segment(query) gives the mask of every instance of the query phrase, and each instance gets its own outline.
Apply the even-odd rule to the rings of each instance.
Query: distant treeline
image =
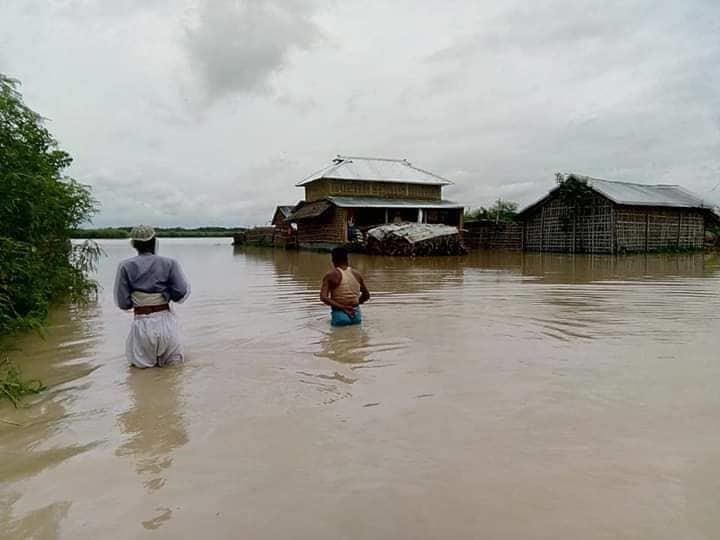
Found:
[[[183,227],[161,228],[155,228],[158,237],[229,237],[246,230],[245,228],[237,227],[233,228],[217,227],[182,228]],[[111,228],[81,229],[77,229],[72,233],[72,237],[78,239],[123,239],[128,238],[132,227],[113,227]]]

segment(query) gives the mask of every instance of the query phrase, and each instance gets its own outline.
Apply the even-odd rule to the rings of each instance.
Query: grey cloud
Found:
[[[266,223],[276,204],[292,204],[303,195],[293,184],[338,153],[407,157],[419,166],[455,180],[446,197],[476,208],[502,197],[526,204],[552,187],[555,172],[571,170],[604,177],[641,181],[678,182],[706,196],[720,179],[720,4],[715,0],[658,3],[647,0],[610,1],[509,0],[500,4],[457,0],[446,2],[372,2],[181,0],[121,0],[110,5],[101,0],[36,1],[32,14],[20,6],[28,3],[6,2],[0,21],[0,53],[3,71],[21,80],[28,104],[52,120],[51,131],[76,159],[70,173],[92,186],[103,207],[96,225],[115,225],[144,221],[160,225],[249,225]]]
[[[615,49],[623,50],[639,41],[644,45],[662,45],[665,37],[690,30],[693,34],[717,31],[717,24],[707,23],[712,11],[720,15],[720,8],[715,3],[699,1],[659,5],[655,0],[617,0],[602,2],[591,0],[552,0],[532,3],[509,2],[504,12],[479,22],[477,32],[460,37],[456,42],[428,56],[425,62],[438,63],[451,62],[481,53],[521,51],[532,56],[544,54],[549,50],[562,48],[566,54],[573,53],[583,54],[598,45],[610,52]],[[652,54],[652,49],[645,49],[646,54]]]
[[[293,50],[308,49],[322,37],[322,31],[312,18],[318,4],[309,0],[203,0],[200,6],[197,19],[186,31],[185,44],[191,67],[199,78],[206,96],[210,102],[233,93],[255,93],[267,90],[271,76],[283,68]]]

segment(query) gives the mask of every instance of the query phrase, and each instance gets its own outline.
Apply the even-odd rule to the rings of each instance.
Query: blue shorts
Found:
[[[362,322],[362,314],[359,307],[355,310],[355,315],[351,317],[345,311],[333,308],[331,312],[331,326],[347,326],[361,324]]]

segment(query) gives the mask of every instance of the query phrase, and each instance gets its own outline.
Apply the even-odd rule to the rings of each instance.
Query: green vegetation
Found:
[[[90,194],[89,188],[62,174],[73,160],[67,153],[59,149],[56,141],[44,126],[42,118],[25,105],[17,89],[19,83],[0,74],[0,336],[19,328],[36,326],[45,320],[50,303],[69,294],[74,298],[83,298],[94,289],[94,284],[87,279],[85,272],[91,268],[98,254],[96,249],[89,245],[73,246],[70,241],[70,232],[87,219],[95,212],[95,203]]]
[[[156,228],[157,237],[181,237],[185,238],[194,237],[229,237],[247,230],[243,228],[208,227],[192,228],[172,227],[174,228]],[[77,229],[72,232],[72,238],[93,239],[123,239],[128,238],[132,227],[127,226],[123,227],[119,227],[92,229]]]
[[[710,226],[706,232],[706,246],[711,248],[716,249],[720,248],[720,225],[714,225]]]
[[[597,204],[597,198],[594,192],[587,182],[572,176],[565,177],[561,174],[557,172],[556,176],[558,180],[559,187],[557,191],[559,200],[565,205],[567,210],[560,218],[561,225],[563,232],[570,233],[575,226],[578,218],[583,212]]]
[[[0,360],[0,398],[9,399],[16,408],[18,406],[22,398],[28,395],[38,394],[46,388],[40,380],[23,380],[17,367],[7,359]]]
[[[44,322],[52,302],[69,297],[73,301],[86,300],[97,288],[87,276],[94,268],[100,253],[98,247],[90,243],[73,245],[70,240],[71,232],[93,215],[96,205],[87,186],[81,185],[63,173],[73,160],[67,153],[59,149],[56,141],[45,127],[42,117],[26,106],[18,90],[19,82],[0,74],[0,338],[20,329],[39,328]],[[3,363],[0,373],[0,392],[15,403],[23,393],[39,391],[43,386],[36,382],[22,383],[15,367]]]
[[[464,219],[467,221],[482,221],[505,222],[513,222],[518,212],[518,204],[511,201],[506,201],[502,199],[498,199],[490,208],[481,207],[473,211],[466,212]]]

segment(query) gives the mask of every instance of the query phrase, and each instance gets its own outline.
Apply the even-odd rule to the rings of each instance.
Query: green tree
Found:
[[[481,207],[473,211],[465,213],[465,221],[482,221],[509,222],[513,221],[518,212],[518,204],[511,201],[506,201],[502,199],[498,199],[491,207]]]
[[[597,199],[592,189],[588,184],[586,179],[572,175],[564,175],[560,173],[556,173],[557,182],[559,186],[557,190],[558,199],[565,205],[565,211],[560,217],[561,226],[564,232],[568,233],[572,232],[580,216],[590,208],[596,205]]]
[[[58,147],[57,142],[46,128],[42,117],[29,108],[18,91],[19,82],[0,74],[0,336],[20,327],[39,324],[46,317],[49,306],[52,302],[68,295],[78,298],[88,294],[94,285],[86,277],[98,255],[98,249],[90,245],[72,246],[70,239],[71,232],[91,217],[97,208],[88,188],[63,174],[73,159]]]

